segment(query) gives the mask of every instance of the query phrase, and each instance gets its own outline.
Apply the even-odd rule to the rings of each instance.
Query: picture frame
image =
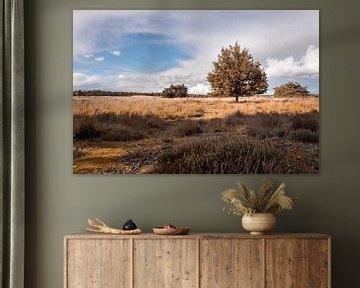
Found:
[[[319,10],[73,10],[73,174],[306,174],[319,174],[320,97],[319,82]],[[283,40],[272,42],[280,32]]]

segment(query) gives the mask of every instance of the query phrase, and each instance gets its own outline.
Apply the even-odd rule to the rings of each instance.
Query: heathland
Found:
[[[313,174],[319,172],[319,98],[314,96],[281,98],[266,96],[241,97],[238,103],[232,98],[194,97],[168,99],[155,96],[139,96],[126,97],[106,96],[73,96],[73,103],[73,172],[79,174],[149,174],[153,173],[168,174],[226,174]]]

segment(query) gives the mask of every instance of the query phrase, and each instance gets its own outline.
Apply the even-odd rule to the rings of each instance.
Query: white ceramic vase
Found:
[[[270,213],[254,213],[256,214],[248,215],[243,215],[242,220],[242,225],[245,230],[249,231],[251,235],[262,235],[275,228],[276,224],[276,218],[274,214]]]

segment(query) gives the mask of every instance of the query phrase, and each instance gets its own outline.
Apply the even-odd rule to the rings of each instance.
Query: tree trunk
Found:
[[[236,98],[236,102],[239,102],[239,96],[237,95],[234,97]]]

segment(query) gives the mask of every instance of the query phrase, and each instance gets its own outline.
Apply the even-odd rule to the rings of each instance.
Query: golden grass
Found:
[[[90,115],[98,113],[111,113],[121,114],[128,113],[146,116],[151,114],[165,119],[176,119],[197,118],[206,119],[223,118],[238,111],[245,114],[268,113],[289,113],[293,114],[314,111],[319,111],[319,98],[315,97],[274,98],[272,97],[248,97],[241,99],[239,103],[235,103],[233,98],[185,98],[169,99],[158,97],[144,96],[122,97],[96,97],[78,96],[73,98],[73,115],[84,114]]]

